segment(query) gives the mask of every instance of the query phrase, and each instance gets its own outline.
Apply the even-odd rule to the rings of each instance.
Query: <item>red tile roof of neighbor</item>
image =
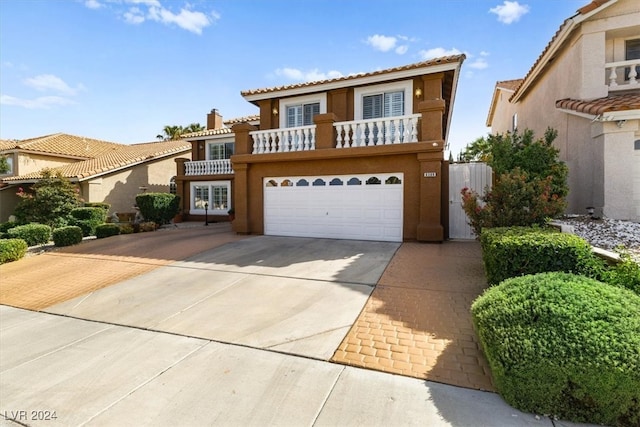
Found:
[[[496,88],[507,89],[505,90],[515,91],[519,86],[522,83],[523,79],[516,79],[512,80],[498,81],[496,84]]]
[[[556,101],[556,108],[561,108],[596,116],[608,112],[633,110],[640,109],[640,93],[630,93],[628,94],[618,95],[601,98],[588,101],[572,99],[564,99]]]
[[[80,180],[86,179],[90,177],[116,171],[116,170],[148,161],[156,160],[166,157],[186,152],[191,150],[191,143],[181,140],[168,141],[145,143],[129,145],[120,145],[108,152],[97,156],[95,158],[77,162],[52,169],[61,172],[63,176]],[[12,182],[36,180],[42,177],[41,171],[28,174],[5,178],[1,181],[9,183]]]
[[[574,22],[574,18],[587,14],[607,3],[613,0],[594,0],[577,10],[576,14],[568,18],[564,21],[538,57],[518,86],[510,99],[518,96],[521,91],[536,69],[540,66],[542,61],[555,44],[564,40],[568,36],[565,32]],[[561,35],[563,36],[561,40]]]
[[[19,150],[63,156],[88,159],[108,152],[124,145],[116,143],[60,133],[22,140],[4,140],[0,141],[0,151],[9,150]]]
[[[425,67],[451,63],[461,62],[467,57],[463,54],[461,55],[455,55],[444,57],[436,58],[421,62],[402,66],[388,69],[350,75],[336,78],[310,82],[305,82],[294,84],[276,87],[255,89],[251,90],[241,91],[241,96],[246,96],[280,91],[298,88],[309,87],[330,83],[357,79],[359,78],[387,74],[402,71],[417,69]]]

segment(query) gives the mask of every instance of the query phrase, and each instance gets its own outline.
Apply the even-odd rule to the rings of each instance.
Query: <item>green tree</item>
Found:
[[[2,155],[0,155],[0,174],[4,174],[7,173],[11,171],[11,167],[6,156]]]
[[[166,141],[173,140],[179,140],[183,134],[205,130],[204,126],[198,123],[192,123],[185,127],[179,125],[173,126],[168,125],[163,128],[163,133],[156,136],[157,139]]]
[[[459,156],[459,160],[462,162],[468,162],[475,161],[488,162],[490,159],[490,143],[488,139],[483,137],[479,137],[470,144],[467,145],[462,151]]]
[[[525,130],[521,135],[517,132],[488,136],[482,144],[476,144],[476,155],[483,157],[492,168],[497,178],[492,189],[481,197],[475,192],[466,188],[461,190],[463,207],[476,234],[480,235],[482,228],[508,226],[527,226],[535,224],[544,224],[548,218],[553,218],[561,215],[566,207],[565,199],[569,189],[566,183],[568,170],[565,164],[558,159],[558,150],[552,145],[558,132],[548,128],[543,138],[535,140],[533,131]]]
[[[79,189],[60,173],[45,168],[42,172],[43,177],[27,191],[20,187],[17,195],[22,199],[16,207],[14,214],[20,223],[29,223],[34,222],[48,225],[54,228],[65,225],[70,212],[80,204]]]

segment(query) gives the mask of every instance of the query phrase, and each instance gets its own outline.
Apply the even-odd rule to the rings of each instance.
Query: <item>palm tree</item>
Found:
[[[183,134],[201,131],[206,129],[204,126],[198,123],[192,123],[185,127],[179,125],[173,126],[166,125],[163,129],[163,134],[158,134],[156,137],[157,139],[166,141],[173,140],[179,140]]]

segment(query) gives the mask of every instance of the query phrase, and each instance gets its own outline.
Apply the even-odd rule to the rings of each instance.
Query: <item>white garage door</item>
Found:
[[[270,177],[264,179],[264,213],[265,235],[271,235],[384,241],[402,242],[403,204],[403,173],[385,174],[351,175]]]

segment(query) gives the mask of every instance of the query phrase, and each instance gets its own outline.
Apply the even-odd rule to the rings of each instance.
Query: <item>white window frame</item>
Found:
[[[234,139],[227,138],[227,139],[214,140],[210,140],[206,141],[206,151],[205,155],[207,160],[222,160],[220,159],[214,159],[210,158],[210,146],[213,145],[221,145],[230,143],[234,145],[234,154],[235,152],[235,143]]]
[[[413,114],[413,80],[408,80],[404,81],[370,86],[358,87],[354,88],[354,116],[355,120],[363,120],[363,98],[367,96],[392,92],[404,91],[404,109],[405,115]]]
[[[196,209],[195,204],[195,186],[201,187],[206,186],[208,187],[208,203],[212,204],[213,196],[213,187],[226,187],[227,191],[227,206],[219,209],[212,209],[210,205],[206,212],[212,215],[226,215],[232,204],[231,181],[228,180],[224,181],[193,181],[190,185],[190,214],[201,215],[205,214],[205,209]]]
[[[327,111],[327,93],[317,93],[319,94],[280,99],[279,104],[280,128],[287,128],[287,107],[316,103],[320,103],[319,114],[325,114]]]

